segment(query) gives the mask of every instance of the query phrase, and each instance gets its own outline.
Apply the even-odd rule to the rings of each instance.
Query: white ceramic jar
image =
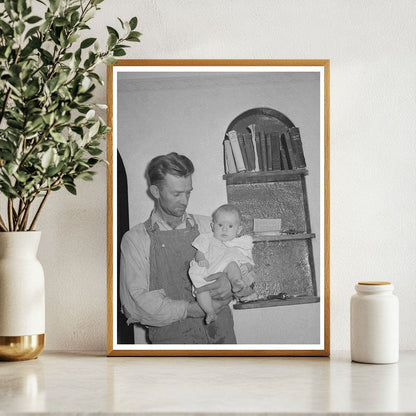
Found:
[[[355,287],[357,293],[351,297],[350,314],[351,360],[364,363],[385,364],[398,362],[399,356],[399,310],[398,299],[393,293],[394,286],[390,282],[386,282],[368,281],[370,282],[359,282]]]

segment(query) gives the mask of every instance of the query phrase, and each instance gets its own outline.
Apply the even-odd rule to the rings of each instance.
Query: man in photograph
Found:
[[[231,284],[224,273],[216,273],[206,278],[211,284],[204,286],[202,290],[209,290],[218,318],[207,325],[204,320],[205,314],[195,300],[191,282],[188,275],[189,264],[195,255],[195,250],[190,243],[201,233],[211,232],[211,217],[190,214],[186,211],[192,188],[193,163],[186,157],[175,152],[153,158],[146,170],[150,193],[156,204],[147,221],[135,226],[125,234],[121,242],[120,279],[120,294],[122,309],[129,324],[139,323],[147,328],[148,341],[153,344],[236,344],[232,314],[228,305],[232,299]]]

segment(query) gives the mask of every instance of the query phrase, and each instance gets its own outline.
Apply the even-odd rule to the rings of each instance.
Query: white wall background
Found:
[[[331,349],[349,349],[349,299],[358,280],[388,280],[394,283],[400,302],[401,349],[416,349],[416,249],[416,57],[415,36],[416,1],[410,0],[317,0],[313,2],[302,0],[210,0],[119,1],[106,0],[90,28],[103,44],[106,38],[106,25],[116,26],[116,16],[126,20],[137,14],[139,21],[139,30],[143,33],[142,42],[130,48],[127,58],[168,58],[331,59]],[[102,165],[95,181],[80,183],[77,197],[61,192],[51,197],[38,225],[43,232],[39,256],[46,273],[47,350],[104,350],[106,339],[106,172]],[[106,102],[106,89],[102,88],[96,93],[98,102]]]

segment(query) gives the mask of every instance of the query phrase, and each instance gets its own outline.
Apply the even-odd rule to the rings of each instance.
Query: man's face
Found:
[[[159,208],[166,214],[177,217],[182,217],[186,210],[192,189],[192,179],[191,175],[184,177],[179,177],[167,174],[164,181],[157,186],[153,185],[152,195],[158,200]]]

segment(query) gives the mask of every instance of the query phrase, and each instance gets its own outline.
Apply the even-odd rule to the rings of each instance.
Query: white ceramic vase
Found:
[[[42,351],[44,347],[45,329],[45,299],[44,276],[43,268],[36,257],[41,235],[41,231],[29,231],[25,232],[0,232],[0,360],[26,360],[36,358]]]

